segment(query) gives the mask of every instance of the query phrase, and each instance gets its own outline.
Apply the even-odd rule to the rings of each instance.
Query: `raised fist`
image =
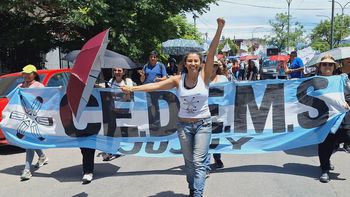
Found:
[[[224,27],[225,23],[225,20],[222,18],[218,18],[217,21],[219,27]]]

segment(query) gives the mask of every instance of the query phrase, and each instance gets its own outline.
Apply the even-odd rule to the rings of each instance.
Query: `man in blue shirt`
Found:
[[[140,71],[140,81],[144,84],[157,82],[165,80],[167,77],[166,69],[164,65],[160,62],[158,62],[158,54],[156,51],[152,51],[149,56],[149,62],[145,65],[144,66],[142,71]]]
[[[297,57],[297,53],[296,51],[292,51],[290,55],[290,59],[291,63],[289,67],[289,72],[290,78],[303,78],[304,76],[304,65],[301,59],[302,58]]]
[[[158,54],[156,51],[152,51],[149,56],[149,61],[143,68],[139,73],[140,73],[140,80],[142,84],[155,83],[167,79],[167,75],[165,65],[159,62],[158,61]],[[149,124],[150,132],[156,131],[161,127],[160,122],[159,101],[159,97],[160,97],[159,93],[155,92],[149,92],[148,94],[147,92],[148,112]]]

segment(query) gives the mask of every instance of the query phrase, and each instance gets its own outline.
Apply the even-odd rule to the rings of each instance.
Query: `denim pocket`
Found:
[[[211,119],[204,119],[202,125],[200,126],[205,127],[211,127],[212,126],[212,122]]]

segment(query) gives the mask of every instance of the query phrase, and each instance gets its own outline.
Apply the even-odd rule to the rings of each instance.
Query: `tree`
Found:
[[[291,47],[296,48],[297,44],[306,42],[304,36],[303,38],[304,31],[304,27],[298,22],[296,22],[292,24],[290,24],[290,31],[288,36],[288,15],[285,13],[279,13],[275,15],[275,20],[270,20],[269,22],[272,27],[272,29],[273,35],[271,36],[266,37],[267,44],[272,45],[277,47],[281,50],[286,49],[287,47]],[[287,45],[287,38],[289,44]],[[289,17],[292,18],[292,16]]]
[[[157,47],[162,42],[168,39],[181,37],[199,39],[199,34],[195,28],[186,23],[185,17],[180,14],[187,12],[197,12],[200,14],[209,9],[209,5],[217,0],[171,0],[167,1],[159,0],[139,0],[135,1],[123,0],[54,0],[47,1],[34,0],[12,0],[10,1],[0,1],[0,59],[3,64],[12,67],[12,70],[17,70],[27,63],[32,63],[37,64],[43,60],[41,55],[58,46],[65,51],[69,51],[80,48],[89,38],[110,27],[110,43],[108,48],[129,56],[135,60],[140,60],[146,57],[149,52]]]
[[[239,49],[239,47],[229,38],[225,38],[223,42],[219,44],[218,49],[219,52],[223,49],[226,43],[228,43],[228,44],[231,49],[230,52],[231,50],[232,54],[237,54],[237,53]]]
[[[331,24],[329,20],[325,20],[320,22],[312,31],[311,36],[311,45],[313,49],[318,50],[322,52],[326,51],[330,49],[330,34]],[[334,19],[334,47],[344,46],[341,44],[341,40],[350,35],[350,29],[349,31],[350,21],[350,16],[346,15],[336,15]]]

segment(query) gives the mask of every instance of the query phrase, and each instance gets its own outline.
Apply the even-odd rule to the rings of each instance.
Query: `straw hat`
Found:
[[[322,63],[326,63],[333,64],[336,66],[334,67],[339,67],[339,65],[335,60],[330,54],[327,54],[321,58],[321,61],[317,64],[318,68]]]

